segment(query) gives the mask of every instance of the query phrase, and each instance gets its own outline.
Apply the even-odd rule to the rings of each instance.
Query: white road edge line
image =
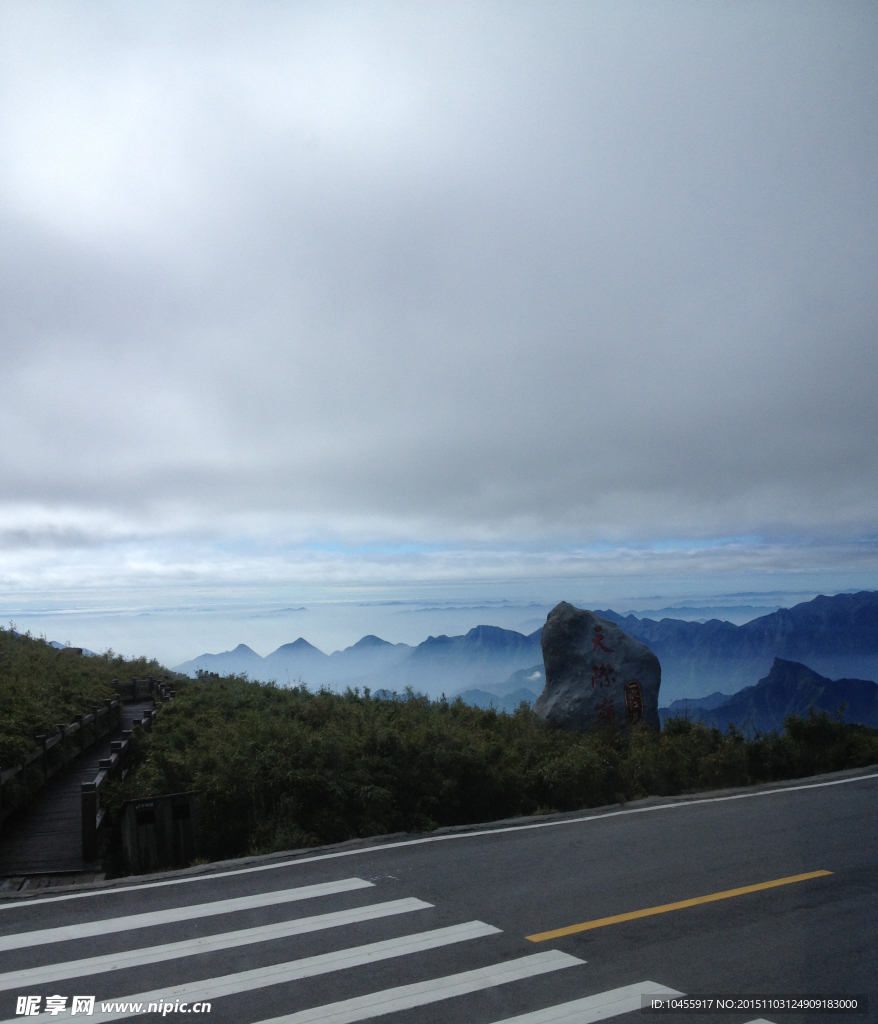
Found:
[[[590,1024],[615,1016],[641,1010],[641,997],[645,995],[677,996],[685,993],[648,981],[644,981],[542,1009],[498,1021],[493,1024]]]
[[[125,916],[0,936],[0,951],[71,940],[217,915],[243,910],[288,903],[370,887],[374,887],[374,883],[358,878],[349,878],[336,881],[263,893],[230,899]]]
[[[227,996],[419,952],[458,942],[497,934],[502,930],[477,920],[462,924],[387,940],[233,974],[111,999],[96,1000],[96,1006],[106,1003],[123,1003],[125,1010],[96,1011],[88,1019],[88,1024],[102,1024],[147,1012],[143,1010],[130,1012],[130,1004],[169,1003],[191,1001],[208,1001]],[[47,1024],[70,1017],[70,1008],[55,1016],[45,1012],[28,1018],[28,1024]],[[571,964],[559,963],[530,973],[541,973]],[[546,954],[538,954],[513,964],[548,956],[557,951]],[[21,1016],[0,1023],[1,1024],[21,1024]]]
[[[406,1009],[412,1008],[581,964],[586,962],[557,950],[552,950],[544,954],[533,955],[479,969],[388,989],[261,1021],[259,1024],[347,1024]]]
[[[24,899],[12,902],[0,901],[0,911],[76,899],[95,897],[168,886],[215,880],[228,877],[279,869],[340,858],[378,853],[410,846],[576,824],[607,819],[620,816],[657,812],[713,803],[772,796],[863,781],[878,778],[878,773],[850,778],[725,796],[694,799],[642,808],[633,808],[556,821],[544,822],[425,837],[330,853],[289,859],[268,864],[194,876],[35,899]]]
[[[432,908],[432,904],[413,898],[397,900],[240,930],[204,936],[148,947],[144,947],[83,959],[18,970],[0,974],[0,991],[37,985],[47,985],[63,979],[88,977],[99,974],[266,941]]]

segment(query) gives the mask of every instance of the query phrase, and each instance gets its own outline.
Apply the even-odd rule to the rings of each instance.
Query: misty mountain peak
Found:
[[[283,645],[276,650],[271,657],[280,653],[297,653],[301,654],[305,653],[327,657],[324,653],[301,637],[291,643]]]
[[[380,647],[389,647],[394,646],[391,643],[371,634],[363,637],[345,650],[356,650],[365,648]]]
[[[479,625],[468,631],[463,639],[468,646],[475,645],[494,647],[507,648],[526,641],[526,637],[518,632],[495,626],[485,625]]]

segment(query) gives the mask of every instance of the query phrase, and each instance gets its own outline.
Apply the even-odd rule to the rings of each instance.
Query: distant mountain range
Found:
[[[675,700],[667,707],[659,707],[660,718],[672,717],[679,715],[692,718],[700,718],[700,711],[710,711],[718,707],[731,698],[731,694],[724,694],[717,691],[707,696],[700,698],[684,698]]]
[[[626,615],[630,614],[640,619],[648,618],[658,620],[665,618],[704,622],[716,618],[740,624],[751,620],[759,614],[765,615],[780,609],[781,605],[767,606],[739,605],[687,606],[664,607],[663,608],[634,611],[619,614]]]
[[[703,623],[669,619],[656,620],[618,615],[610,610],[597,612],[649,646],[659,658],[662,668],[661,702],[707,695],[717,690],[731,694],[767,675],[776,657],[805,664],[831,678],[878,679],[878,591],[822,597],[786,609],[782,609],[739,626],[715,619]]]
[[[499,696],[520,688],[542,690],[542,658],[539,630],[529,636],[492,626],[477,626],[464,635],[431,637],[415,647],[404,644],[391,644],[375,636],[366,636],[350,647],[327,655],[302,638],[282,646],[263,659],[244,644],[221,654],[207,654],[178,666],[176,670],[192,676],[199,670],[223,674],[246,672],[251,679],[274,680],[283,685],[293,685],[300,680],[311,686],[354,687],[402,691],[407,687],[436,698],[443,693],[450,697],[464,690],[478,688]],[[530,686],[523,680],[509,679],[521,669],[528,669]]]
[[[830,678],[878,679],[878,591],[823,597],[780,610],[740,625],[715,619],[703,623],[667,618],[657,621],[607,610],[594,610],[649,646],[662,663],[661,703],[702,698],[719,690],[720,696],[733,694],[767,675],[776,658],[802,663]],[[433,697],[479,690],[502,699],[520,689],[538,693],[543,688],[540,629],[528,635],[483,624],[458,637],[430,637],[419,645],[392,644],[370,634],[349,648],[327,655],[300,638],[263,658],[244,644],[221,654],[206,654],[178,666],[176,670],[193,676],[198,669],[223,674],[246,672],[251,679],[274,680],[285,686],[300,680],[312,686],[355,687],[401,691],[407,686]]]
[[[662,724],[670,717],[687,717],[725,730],[732,722],[746,733],[780,731],[785,717],[794,714],[805,717],[811,709],[842,715],[845,722],[878,727],[878,686],[875,682],[857,679],[828,679],[801,663],[775,658],[770,673],[755,685],[749,686],[730,696],[718,693],[699,699],[677,700],[668,707],[660,709]]]

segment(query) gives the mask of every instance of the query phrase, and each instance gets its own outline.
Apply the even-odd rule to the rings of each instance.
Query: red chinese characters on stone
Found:
[[[593,648],[591,653],[595,653],[599,649],[607,653],[613,653],[612,649],[605,647],[603,641],[608,638],[603,636],[602,627],[599,625],[594,627],[594,635],[592,638]]]
[[[605,684],[608,687],[615,682],[615,675],[612,666],[605,664],[598,664],[593,666],[592,671],[592,689],[603,688]]]
[[[642,691],[640,683],[636,680],[632,680],[625,684],[623,692],[625,701],[627,721],[629,725],[636,725],[642,721],[644,712]]]
[[[604,697],[603,701],[596,705],[599,720],[615,720],[615,715],[614,702],[612,698]]]

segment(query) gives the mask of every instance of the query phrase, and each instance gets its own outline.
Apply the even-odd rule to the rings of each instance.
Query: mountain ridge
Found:
[[[309,685],[356,686],[401,691],[408,687],[435,696],[477,686],[495,687],[502,685],[515,670],[529,667],[542,658],[538,630],[528,635],[490,625],[479,625],[460,636],[431,636],[415,647],[405,644],[393,644],[371,634],[348,647],[328,655],[301,638],[292,643],[283,645],[263,658],[244,645],[219,655],[206,654],[177,666],[175,670],[192,675],[199,671],[221,671],[221,666],[229,666],[226,671],[245,672],[253,679],[304,679]],[[244,647],[249,655],[237,654]]]
[[[703,623],[672,619],[653,620],[617,615],[610,610],[596,611],[654,650],[662,665],[662,700],[703,696],[715,690],[735,692],[768,674],[775,657],[803,663],[827,677],[878,678],[878,592],[863,591],[854,594],[820,595],[812,600],[752,620],[740,626],[716,619]]]
[[[878,683],[856,679],[828,679],[804,664],[776,657],[767,676],[754,685],[746,687],[714,707],[706,706],[705,701],[676,701],[676,705],[688,705],[674,709],[688,717],[725,730],[732,723],[747,734],[780,730],[786,717],[790,715],[806,716],[811,709],[841,715],[846,722],[878,728]],[[671,717],[669,708],[664,710],[663,721]]]
[[[805,664],[826,678],[878,679],[878,592],[864,592],[825,596],[762,616],[740,626],[718,619],[701,622],[667,618],[655,620],[595,608],[595,614],[614,622],[655,651],[662,665],[662,704],[681,699],[697,700],[716,691],[733,694],[767,676],[775,657]],[[522,679],[506,689],[510,675],[524,669],[538,669],[542,662],[539,629],[528,635],[494,626],[480,625],[459,636],[430,636],[419,645],[393,644],[371,634],[346,648],[328,655],[301,638],[262,658],[244,644],[220,655],[206,654],[176,667],[178,671],[193,675],[199,669],[224,672],[247,672],[251,679],[301,679],[311,685],[354,686],[401,691],[408,686],[434,697],[475,688],[500,695],[526,684]]]

